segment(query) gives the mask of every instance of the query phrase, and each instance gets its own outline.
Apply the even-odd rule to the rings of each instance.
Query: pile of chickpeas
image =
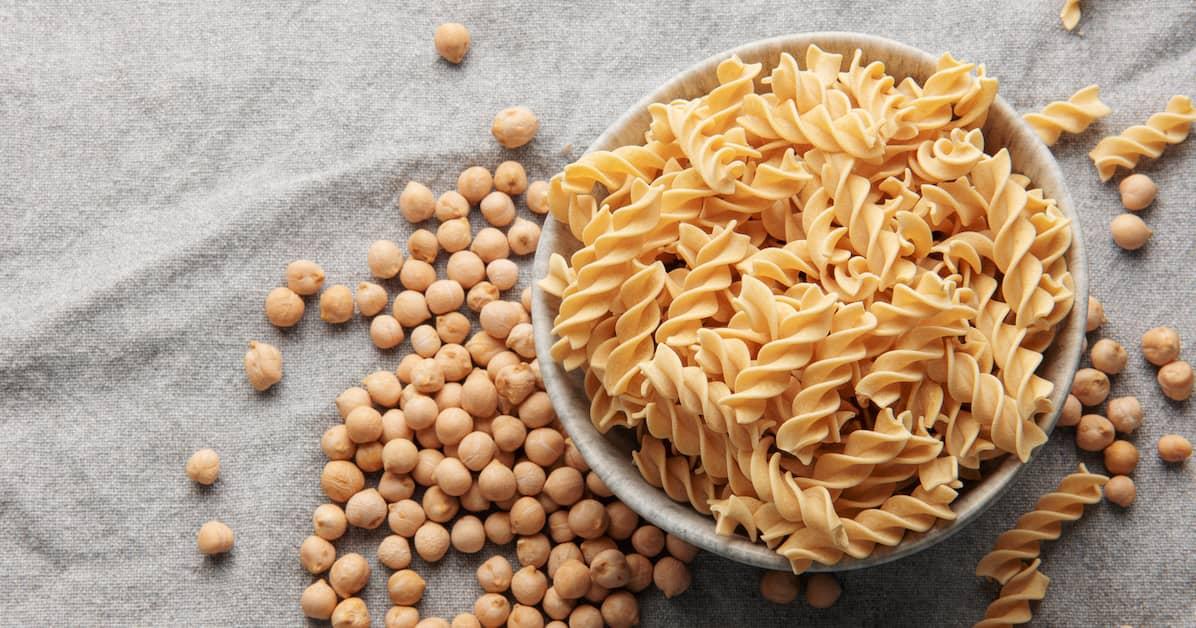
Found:
[[[1129,436],[1140,427],[1144,419],[1142,405],[1136,397],[1126,396],[1109,399],[1111,384],[1109,376],[1119,374],[1127,365],[1128,353],[1122,345],[1110,338],[1101,338],[1091,345],[1089,355],[1092,366],[1078,371],[1059,419],[1059,425],[1076,427],[1075,437],[1077,446],[1085,451],[1102,452],[1106,469],[1113,476],[1105,487],[1105,496],[1111,502],[1123,507],[1131,506],[1136,497],[1136,487],[1130,476],[1136,468],[1140,457],[1139,449],[1130,441],[1116,438],[1118,434]],[[1189,364],[1179,359],[1181,342],[1177,331],[1168,327],[1157,327],[1147,331],[1142,337],[1141,348],[1144,359],[1159,367],[1157,380],[1164,395],[1175,401],[1187,400],[1193,392],[1193,370]],[[1170,463],[1181,463],[1192,454],[1192,445],[1187,439],[1177,434],[1168,434],[1158,440],[1157,449],[1161,460]],[[1107,322],[1103,305],[1094,297],[1089,297],[1086,331],[1095,332]],[[1085,413],[1085,408],[1096,408],[1107,400],[1105,414]]]

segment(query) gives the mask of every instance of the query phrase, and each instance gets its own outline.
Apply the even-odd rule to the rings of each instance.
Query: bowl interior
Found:
[[[545,386],[564,426],[590,465],[622,501],[653,524],[703,549],[737,561],[769,569],[788,569],[787,561],[768,548],[738,535],[729,537],[716,534],[714,520],[693,510],[688,504],[677,503],[642,478],[630,460],[635,444],[629,432],[617,429],[604,436],[592,426],[580,371],[567,373],[547,352],[556,339],[550,331],[560,302],[536,287],[533,296],[533,318],[539,362]],[[818,32],[783,36],[755,42],[710,57],[678,75],[634,105],[596,140],[587,151],[612,149],[626,144],[641,144],[649,123],[648,104],[698,96],[717,86],[716,64],[734,54],[748,63],[762,62],[766,71],[777,64],[782,51],[801,59],[810,43],[849,59],[858,47],[867,61],[880,60],[894,78],[912,77],[921,82],[935,71],[936,58],[925,52],[881,37],[845,32]],[[1007,147],[1016,171],[1023,173],[1054,200],[1073,223],[1073,240],[1067,258],[1076,286],[1075,307],[1061,326],[1038,373],[1055,384],[1052,400],[1056,410],[1040,417],[1040,424],[1049,435],[1057,419],[1081,356],[1088,292],[1083,242],[1071,201],[1053,156],[1009,105],[997,97],[984,129],[986,153]],[[967,483],[952,507],[959,517],[953,522],[944,522],[922,534],[910,534],[895,548],[878,547],[872,555],[863,559],[846,558],[834,566],[814,565],[810,571],[841,571],[880,564],[920,551],[950,536],[976,518],[1009,487],[1026,465],[1007,455],[979,482]],[[580,245],[563,225],[551,219],[546,222],[534,263],[535,278],[545,277],[551,252],[569,257]]]

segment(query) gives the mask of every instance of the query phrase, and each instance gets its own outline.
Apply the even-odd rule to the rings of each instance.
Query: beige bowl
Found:
[[[533,296],[533,317],[538,356],[544,383],[560,419],[588,463],[622,501],[653,524],[705,550],[747,564],[772,569],[788,569],[787,561],[770,549],[740,536],[718,536],[713,520],[680,503],[644,481],[630,459],[635,444],[625,429],[603,436],[590,423],[588,401],[579,372],[568,373],[548,355],[555,338],[550,330],[560,302],[536,287]],[[758,41],[712,56],[676,76],[628,110],[589,147],[589,152],[640,143],[649,123],[648,104],[702,95],[717,85],[715,67],[734,53],[748,63],[763,62],[766,68],[774,67],[783,51],[801,58],[810,43],[849,58],[856,48],[862,49],[866,61],[880,60],[897,80],[910,76],[921,82],[934,72],[936,56],[882,37],[842,32],[819,32],[784,36]],[[1082,353],[1088,289],[1083,242],[1072,203],[1053,155],[1003,99],[995,100],[985,128],[987,152],[1003,147],[1009,149],[1015,169],[1029,177],[1052,198],[1072,221],[1074,236],[1067,258],[1076,283],[1075,307],[1046,353],[1039,374],[1054,383],[1053,406],[1061,409]],[[953,506],[958,518],[920,534],[911,533],[895,548],[880,547],[866,559],[845,559],[831,567],[816,565],[810,571],[842,571],[882,564],[917,552],[946,539],[977,518],[1010,487],[1025,465],[1008,456],[981,481],[967,485]],[[545,277],[551,252],[568,256],[580,246],[566,228],[550,218],[546,223],[534,263],[535,278]],[[1040,424],[1049,434],[1058,419],[1058,410],[1041,418]]]

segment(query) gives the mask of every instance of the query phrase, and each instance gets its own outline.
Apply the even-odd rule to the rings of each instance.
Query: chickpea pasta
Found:
[[[1189,134],[1192,123],[1196,121],[1196,108],[1189,97],[1176,95],[1169,100],[1164,111],[1150,116],[1145,124],[1132,126],[1117,135],[1103,138],[1089,154],[1102,181],[1108,181],[1120,167],[1132,171],[1143,157],[1155,159],[1161,156],[1167,145],[1174,145],[1183,142]]]
[[[1023,116],[1026,121],[1034,130],[1047,146],[1054,145],[1063,132],[1075,134],[1082,132],[1099,119],[1109,115],[1112,110],[1099,99],[1099,86],[1094,84],[1077,91],[1066,101],[1057,101],[1047,104],[1041,112],[1028,113]]]
[[[593,424],[602,432],[618,427],[635,430],[640,445],[632,460],[648,482],[715,519],[720,534],[741,530],[787,557],[794,571],[860,557],[955,516],[951,508],[965,477],[979,477],[982,463],[1011,453],[1023,462],[1047,438],[1037,419],[1052,410],[1052,383],[1036,374],[1057,327],[1070,313],[1075,291],[1065,257],[1072,238],[1070,222],[1055,202],[1015,171],[1007,150],[987,152],[982,128],[998,87],[983,68],[944,55],[927,81],[897,80],[857,51],[849,61],[811,45],[802,64],[786,53],[771,72],[733,57],[718,65],[718,86],[702,97],[652,105],[644,144],[586,154],[550,180],[547,209],[581,244],[569,259],[553,254],[540,287],[560,300],[550,354],[568,370],[583,368]]]

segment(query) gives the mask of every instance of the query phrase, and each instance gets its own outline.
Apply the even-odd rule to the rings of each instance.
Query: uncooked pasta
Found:
[[[644,143],[585,155],[551,180],[548,206],[581,245],[569,259],[554,255],[541,288],[560,299],[551,355],[567,369],[583,369],[593,424],[600,430],[632,429],[639,440],[633,461],[649,483],[716,520],[717,531],[762,541],[789,560],[794,571],[869,554],[954,517],[951,506],[967,478],[980,478],[987,462],[1009,454],[1024,462],[1047,438],[1037,421],[1051,409],[1052,383],[1035,374],[1058,326],[1071,311],[1074,289],[1065,258],[1072,235],[1069,221],[1052,198],[1015,171],[1008,151],[987,146],[983,128],[998,85],[981,67],[943,55],[925,82],[896,78],[857,51],[850,59],[810,46],[802,64],[786,53],[771,70],[731,57],[717,66],[718,85],[702,97],[652,105]]]

